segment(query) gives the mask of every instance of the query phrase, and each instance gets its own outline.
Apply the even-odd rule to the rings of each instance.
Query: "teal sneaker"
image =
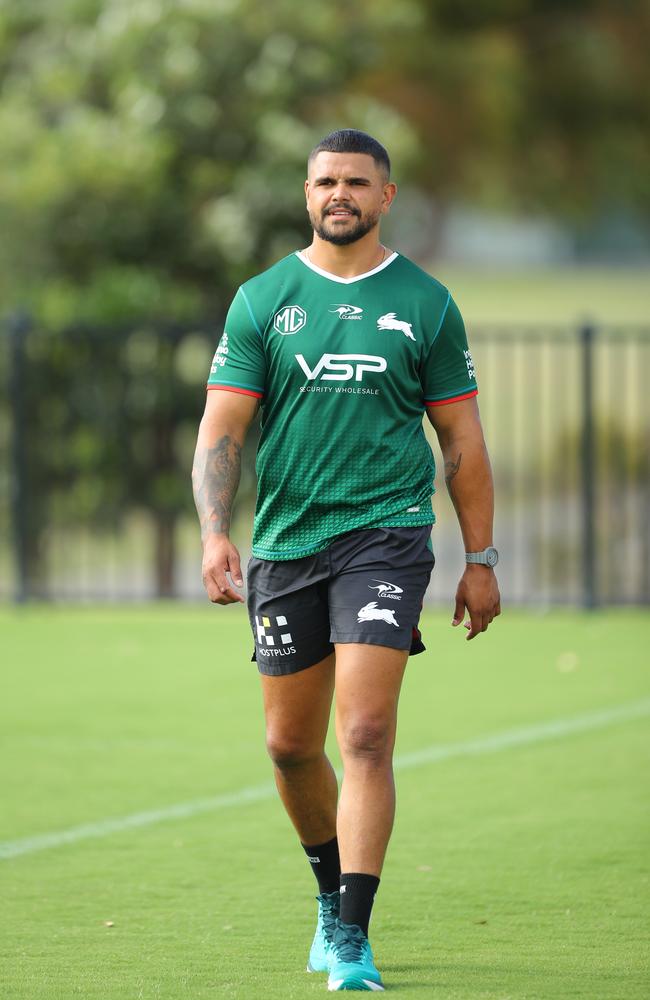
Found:
[[[334,929],[340,910],[340,895],[339,890],[329,894],[323,894],[316,897],[318,902],[318,916],[317,927],[311,947],[306,971],[313,972],[327,972],[329,968],[329,956]]]
[[[349,990],[383,991],[384,987],[379,973],[375,966],[372,951],[368,940],[359,926],[345,923],[337,919],[333,935],[330,953],[330,964],[328,986],[329,991]]]

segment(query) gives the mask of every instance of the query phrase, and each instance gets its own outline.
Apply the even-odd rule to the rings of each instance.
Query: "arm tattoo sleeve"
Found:
[[[223,435],[212,448],[197,448],[192,474],[194,498],[201,526],[202,537],[211,534],[229,533],[233,501],[239,484],[241,465],[241,445],[228,435]]]

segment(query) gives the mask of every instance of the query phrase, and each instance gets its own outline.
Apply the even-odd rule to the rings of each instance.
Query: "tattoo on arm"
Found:
[[[241,444],[228,435],[223,435],[212,448],[197,447],[192,474],[194,498],[201,526],[202,537],[211,534],[229,533],[233,501],[239,484],[241,465]]]
[[[462,453],[459,453],[457,460],[450,459],[445,461],[445,480],[449,495],[456,510],[458,510],[456,497],[454,496],[453,485],[453,480],[460,468],[462,457]]]
[[[450,488],[451,482],[458,472],[461,464],[462,454],[460,452],[456,461],[448,460],[445,463],[445,479],[448,489]]]

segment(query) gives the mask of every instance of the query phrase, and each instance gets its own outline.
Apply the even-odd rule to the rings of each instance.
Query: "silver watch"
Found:
[[[466,563],[471,564],[478,564],[493,567],[497,565],[499,557],[497,548],[490,546],[479,552],[465,552]]]

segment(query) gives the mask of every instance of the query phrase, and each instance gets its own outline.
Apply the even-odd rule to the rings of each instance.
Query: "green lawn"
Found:
[[[647,326],[650,321],[650,293],[647,269],[600,267],[526,268],[519,271],[506,269],[472,268],[433,262],[428,270],[450,288],[470,328],[485,324],[548,324],[573,325],[588,320],[598,325],[619,324],[641,324]]]
[[[325,978],[303,972],[315,914],[315,884],[283,811],[270,790],[271,773],[263,748],[260,701],[246,621],[242,610],[168,605],[156,608],[0,610],[3,670],[0,858],[9,841],[26,852],[0,861],[2,891],[1,1000],[154,1000],[225,998],[307,998],[325,993]],[[645,915],[649,898],[648,725],[650,684],[644,659],[650,638],[649,616],[633,611],[593,615],[508,613],[472,644],[449,626],[450,614],[427,613],[422,624],[429,651],[409,664],[400,710],[398,817],[370,930],[387,989],[415,1000],[646,1000],[650,992]],[[229,793],[234,798],[189,807],[186,816],[150,818],[140,826],[47,848],[24,839]],[[532,727],[557,720],[588,720],[589,729],[553,733]],[[637,717],[607,719],[607,711],[636,705]],[[252,787],[259,791],[248,803],[237,793]],[[512,746],[499,735],[521,728]],[[443,747],[437,754],[413,756],[434,745]]]

